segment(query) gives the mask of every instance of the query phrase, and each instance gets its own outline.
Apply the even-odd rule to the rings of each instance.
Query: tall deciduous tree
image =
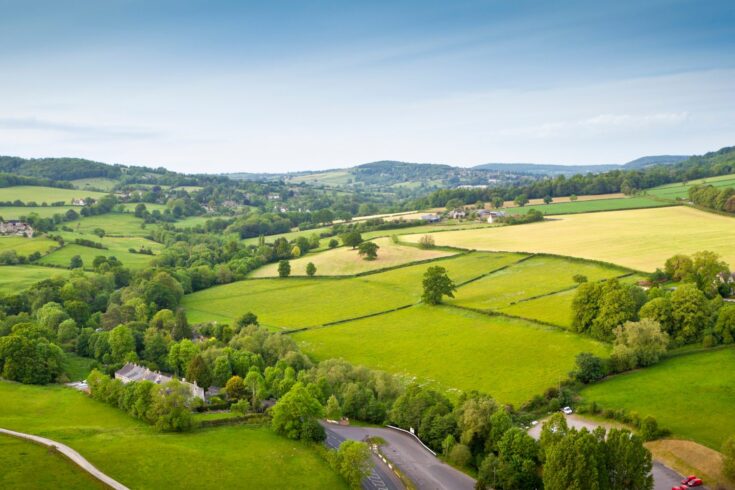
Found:
[[[206,391],[212,385],[212,373],[209,367],[201,355],[197,354],[190,362],[187,368],[186,376],[189,382],[195,382]]]
[[[271,410],[272,416],[272,427],[278,433],[290,439],[313,440],[323,439],[324,432],[317,420],[323,413],[323,408],[317,399],[300,383],[296,383],[274,406]]]
[[[423,279],[423,294],[422,298],[424,302],[434,305],[442,303],[442,296],[454,297],[454,293],[456,287],[452,280],[448,277],[446,269],[440,266],[432,266],[427,269]]]

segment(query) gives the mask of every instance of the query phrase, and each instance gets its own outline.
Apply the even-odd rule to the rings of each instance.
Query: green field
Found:
[[[218,218],[214,216],[190,216],[176,221],[175,226],[178,228],[187,228],[194,227],[198,225],[204,225],[208,220]],[[257,245],[257,239],[255,243]]]
[[[497,316],[490,316],[449,307],[418,306],[388,314],[294,334],[302,349],[319,360],[340,357],[357,364],[416,377],[421,381],[429,381],[444,389],[479,390],[490,394],[500,401],[518,405],[565,379],[574,365],[574,357],[581,351],[591,352],[603,356],[607,354],[607,348],[599,342],[551,327],[544,327],[534,323]]]
[[[151,212],[155,210],[162,212],[168,208],[168,206],[164,204],[150,203],[143,203],[148,211]],[[124,203],[120,204],[125,212],[134,213],[136,206],[140,203]]]
[[[291,267],[291,275],[305,276],[307,263],[313,263],[317,269],[316,275],[325,275],[329,276],[342,275],[352,275],[373,270],[396,266],[423,260],[428,260],[452,255],[456,252],[437,250],[423,250],[417,247],[397,244],[393,242],[391,238],[383,237],[374,240],[379,247],[377,260],[366,261],[358,254],[358,250],[347,247],[341,247],[319,253],[306,255],[290,261]],[[252,273],[251,277],[278,277],[278,263],[273,263],[260,268]]]
[[[29,238],[17,236],[2,236],[0,239],[0,253],[12,250],[15,250],[18,255],[27,256],[35,252],[46,254],[51,250],[59,246],[58,242],[41,236],[32,238]]]
[[[79,189],[89,189],[105,191],[111,191],[118,182],[116,180],[108,178],[85,178],[83,179],[77,179],[70,181],[74,186]]]
[[[95,229],[100,228],[104,230],[108,236],[146,236],[150,234],[143,220],[131,214],[108,213],[100,215],[81,218],[80,220],[67,224],[75,231],[84,234],[92,234]]]
[[[647,190],[646,193],[659,198],[668,199],[688,199],[688,189],[696,185],[711,185],[715,187],[735,187],[735,174],[721,176],[695,180],[684,183],[675,183],[662,186]]]
[[[239,426],[203,429],[183,434],[159,434],[151,427],[132,418],[124,412],[91,399],[82,393],[68,388],[57,386],[42,387],[0,382],[0,398],[2,405],[0,412],[0,427],[43,436],[66,444],[78,451],[102,471],[130,488],[263,488],[346,488],[343,482],[315,452],[306,445],[279,437],[266,428]]]
[[[48,218],[58,214],[64,215],[68,209],[74,209],[78,212],[81,207],[63,206],[48,206],[26,207],[4,206],[0,208],[0,217],[4,220],[20,219],[22,217],[26,217],[32,214],[36,214],[43,218]]]
[[[253,279],[215,287],[188,295],[184,299],[182,304],[186,309],[191,322],[213,321],[230,322],[248,311],[255,313],[264,325],[273,328],[296,328],[317,326],[326,323],[355,318],[419,302],[422,291],[422,277],[429,265],[421,264],[355,278],[338,279],[300,278],[278,279]],[[499,254],[474,253],[440,260],[434,263],[446,267],[449,274],[456,282],[460,283],[516,261],[524,256],[517,254]]]
[[[542,252],[604,261],[643,271],[651,272],[663,265],[666,259],[677,253],[690,254],[703,250],[711,250],[721,254],[724,260],[730,264],[735,264],[735,219],[682,206],[670,207],[566,215],[538,223],[471,230],[450,231],[433,234],[436,244],[477,250]],[[418,242],[422,234],[401,237],[404,241]]]
[[[153,249],[154,254],[158,254],[164,247],[160,244],[142,237],[124,237],[106,236],[102,238],[95,236],[84,235],[84,238],[103,244],[108,249],[100,249],[79,245],[73,243],[74,238],[83,236],[71,233],[61,233],[67,242],[65,246],[42,258],[39,263],[64,267],[68,267],[73,256],[78,255],[82,258],[85,268],[90,269],[96,256],[114,256],[122,262],[124,266],[134,269],[145,268],[155,256],[133,253],[129,252],[130,248],[138,249],[142,246]]]
[[[547,215],[558,215],[617,210],[671,206],[668,203],[644,197],[630,197],[628,198],[621,198],[594,200],[587,200],[571,202],[552,203],[548,205],[534,205],[510,208],[505,211],[511,214],[526,214],[529,210],[535,209],[542,212]]]
[[[76,489],[102,489],[107,487],[60,454],[44,446],[5,435],[0,435],[0,460],[2,467],[0,474],[0,488],[9,489],[31,489],[53,488]]]
[[[352,176],[348,170],[335,170],[333,171],[317,172],[289,178],[289,182],[294,183],[304,183],[324,185],[346,185]]]
[[[715,449],[719,450],[724,440],[735,433],[735,350],[727,349],[684,355],[666,360],[646,369],[616,376],[604,382],[590,386],[582,392],[583,399],[588,402],[595,401],[602,407],[608,409],[624,408],[641,416],[655,416],[659,425],[672,431],[672,437],[690,439]]]
[[[43,202],[49,203],[62,201],[70,205],[73,198],[83,198],[90,197],[97,199],[106,195],[105,193],[86,190],[70,189],[64,189],[51,187],[37,186],[15,186],[11,187],[0,188],[0,201],[11,201],[19,200],[25,203],[27,202],[34,201],[39,204]]]
[[[520,300],[536,297],[571,288],[576,285],[573,279],[574,274],[582,274],[592,282],[619,276],[627,272],[623,270],[598,264],[553,257],[539,256],[526,260],[461,287],[455,294],[455,299],[449,299],[448,303],[480,310],[495,310],[509,306]]]
[[[516,316],[547,323],[566,328],[571,328],[571,308],[576,289],[572,289],[526,301],[521,301],[509,306],[498,309],[501,312],[512,316]]]
[[[0,292],[8,294],[15,293],[28,288],[37,282],[54,277],[59,276],[64,277],[69,275],[72,272],[68,270],[32,265],[16,265],[12,266],[0,266]]]

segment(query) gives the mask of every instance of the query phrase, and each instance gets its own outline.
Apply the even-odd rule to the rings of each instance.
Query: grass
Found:
[[[412,262],[449,256],[454,253],[437,249],[431,250],[423,250],[414,246],[409,246],[393,243],[391,238],[386,237],[373,240],[379,247],[377,260],[366,261],[358,254],[358,250],[347,247],[341,247],[315,254],[309,254],[290,261],[291,267],[291,275],[305,276],[307,263],[313,263],[316,267],[316,275],[352,275],[363,272],[406,264]],[[272,263],[258,269],[250,276],[255,277],[278,277],[278,263]]]
[[[422,292],[422,277],[429,265],[420,264],[355,278],[335,279],[303,278],[247,280],[211,288],[188,295],[182,301],[191,322],[219,321],[229,323],[248,311],[254,312],[265,326],[278,329],[311,327],[333,322],[355,318],[388,310],[418,302]],[[524,256],[517,254],[500,254],[474,253],[440,260],[434,263],[446,267],[450,276],[459,283],[519,260]]]
[[[672,431],[673,437],[693,440],[711,448],[719,450],[725,438],[735,433],[735,362],[735,349],[727,349],[689,354],[667,359],[652,367],[613,377],[606,381],[589,387],[582,391],[583,400],[590,402],[595,401],[603,408],[612,409],[624,408],[638,413],[641,417],[654,416],[660,425]]]
[[[63,206],[48,206],[26,207],[4,206],[0,208],[0,216],[4,220],[20,219],[22,217],[26,217],[32,214],[36,214],[42,218],[48,218],[58,214],[64,215],[69,209],[73,209],[78,212],[81,207]]]
[[[96,364],[96,361],[90,358],[82,357],[72,353],[66,353],[64,366],[65,374],[69,377],[69,381],[78,381],[85,380],[95,364]]]
[[[68,276],[72,271],[61,269],[31,265],[15,265],[13,266],[0,266],[0,293],[11,294],[24,290],[43,280],[58,276],[63,277]]]
[[[509,315],[516,316],[547,323],[566,328],[571,328],[571,308],[576,289],[573,289],[537,298],[529,301],[522,301],[506,307],[500,308],[501,312]]]
[[[74,244],[72,240],[83,236],[72,233],[63,233],[62,235],[67,242],[65,246],[42,258],[38,263],[64,267],[68,267],[73,256],[78,255],[82,258],[85,269],[91,269],[94,258],[98,256],[115,256],[127,267],[133,269],[140,269],[149,265],[154,256],[129,252],[130,248],[138,249],[142,246],[152,249],[155,255],[163,249],[162,244],[140,237],[119,237],[107,236],[100,238],[94,235],[84,235],[83,238],[92,240],[103,244],[108,249],[100,249]]]
[[[205,225],[208,220],[218,218],[215,216],[190,216],[176,221],[175,226],[178,228],[187,228],[194,227],[198,225]],[[221,218],[227,218],[226,216]]]
[[[72,489],[102,489],[107,487],[60,454],[47,447],[6,435],[0,435],[0,452],[3,469],[0,473],[0,488],[13,489],[67,488]]]
[[[712,177],[685,182],[670,184],[647,190],[646,193],[659,198],[675,200],[679,198],[688,199],[688,190],[695,185],[711,185],[718,188],[725,187],[735,187],[735,175],[730,174],[716,177]]]
[[[521,300],[535,297],[574,287],[576,284],[573,279],[574,274],[583,274],[592,282],[625,274],[624,270],[593,263],[588,263],[561,258],[540,256],[529,259],[475,281],[460,288],[455,294],[455,299],[448,300],[451,304],[484,310],[495,310],[509,306]]]
[[[41,186],[14,186],[10,187],[0,188],[0,201],[11,201],[19,200],[25,203],[33,201],[39,204],[46,202],[49,204],[53,202],[63,202],[67,204],[71,204],[72,199],[90,197],[98,199],[108,194],[107,193],[86,190],[72,189],[65,189]]]
[[[550,327],[544,327],[530,322],[498,316],[490,316],[449,307],[432,307],[423,305],[388,314],[325,328],[296,333],[294,337],[305,351],[320,360],[340,357],[360,365],[416,377],[423,382],[430,382],[448,390],[480,390],[490,394],[503,403],[520,404],[566,378],[573,365],[576,354],[585,351],[604,356],[608,349],[599,342]]]
[[[76,179],[71,181],[72,184],[79,189],[89,189],[107,191],[111,191],[118,182],[116,180],[108,178],[99,178],[92,178]]]
[[[289,178],[289,182],[294,183],[303,183],[327,185],[346,185],[352,176],[348,170],[335,170],[333,171],[317,172]]]
[[[4,236],[0,238],[0,253],[12,250],[15,250],[18,255],[27,256],[35,252],[46,254],[52,249],[59,246],[58,242],[41,236],[30,238],[15,236]]]
[[[720,254],[727,263],[735,264],[735,219],[686,207],[659,208],[567,215],[542,222],[523,225],[435,233],[436,244],[481,250],[541,252],[605,261],[644,271],[652,271],[662,266],[667,258],[678,253],[690,254],[702,250],[711,250]],[[422,235],[416,234],[401,238],[407,241],[418,242]]]
[[[558,215],[605,211],[670,206],[671,204],[645,197],[631,197],[627,198],[618,198],[595,200],[588,200],[572,202],[568,202],[552,203],[548,205],[544,204],[510,208],[505,211],[513,214],[526,214],[529,210],[534,209],[542,212],[547,215]]]
[[[142,219],[128,213],[109,213],[100,215],[81,218],[80,220],[66,224],[71,228],[79,233],[92,235],[94,230],[98,228],[102,229],[110,236],[148,236],[150,233]]]
[[[163,213],[164,210],[168,209],[168,206],[164,204],[152,203],[144,203],[148,212],[153,212],[155,209]],[[141,203],[123,203],[118,205],[123,207],[125,212],[134,213],[136,206]]]
[[[178,434],[159,434],[151,427],[130,417],[126,413],[89,398],[81,392],[58,386],[39,387],[0,382],[0,398],[3,402],[0,414],[0,427],[43,436],[69,445],[101,470],[130,488],[240,488],[244,485],[250,488],[346,488],[345,484],[309,446],[282,438],[263,427],[233,426],[198,430],[192,433]]]
[[[241,417],[242,415],[236,412],[231,412],[210,412],[198,413],[194,415],[195,419],[201,422],[202,421],[228,420],[231,419]]]

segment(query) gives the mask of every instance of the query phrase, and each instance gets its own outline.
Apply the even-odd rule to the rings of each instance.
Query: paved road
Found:
[[[653,464],[654,490],[670,490],[672,487],[680,485],[683,476],[659,462],[654,460]],[[593,421],[574,415],[570,415],[566,417],[567,419],[567,424],[578,429],[585,428],[591,431],[600,426],[604,427],[607,429],[620,426],[619,424]],[[529,435],[537,439],[540,437],[543,421],[528,431]],[[707,487],[698,487],[704,489]]]
[[[387,458],[401,470],[416,486],[420,490],[474,490],[475,481],[467,475],[442,462],[421,445],[413,436],[393,429],[328,425],[327,428],[332,432],[344,438],[356,440],[362,440],[368,437],[379,437],[387,442],[381,449]]]
[[[50,447],[55,447],[59,452],[63,454],[73,462],[99,480],[110,487],[116,490],[130,490],[115,480],[103,473],[94,466],[77,452],[68,446],[52,440],[38,436],[22,433],[0,428],[0,433],[32,441]]]
[[[363,480],[362,485],[365,490],[402,490],[405,488],[400,480],[386,465],[382,460],[375,455],[373,455],[374,468],[369,476]],[[334,430],[336,427],[330,424],[322,423],[326,432],[326,445],[335,449],[348,438]]]

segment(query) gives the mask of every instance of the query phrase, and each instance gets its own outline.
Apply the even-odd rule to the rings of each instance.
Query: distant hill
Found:
[[[636,159],[623,165],[624,168],[637,169],[648,167],[654,165],[672,165],[686,160],[690,158],[690,155],[658,155],[656,156],[647,156]]]
[[[520,172],[536,174],[555,175],[563,174],[568,175],[582,173],[596,173],[619,169],[622,165],[614,164],[600,164],[578,165],[548,164],[524,163],[489,163],[473,167],[474,169],[513,172]]]

